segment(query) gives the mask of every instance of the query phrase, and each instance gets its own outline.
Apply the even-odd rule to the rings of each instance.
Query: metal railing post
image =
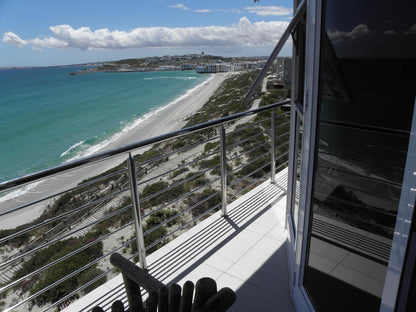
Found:
[[[138,192],[137,187],[137,181],[135,163],[134,157],[129,152],[128,166],[129,172],[130,188],[133,207],[133,211],[135,224],[136,234],[136,240],[137,248],[139,255],[139,261],[142,268],[146,270],[147,268],[146,259],[146,255],[144,241],[143,228],[140,208]]]
[[[225,129],[223,125],[222,125],[220,129],[220,154],[221,168],[220,166],[221,173],[220,171],[221,177],[221,190],[222,210],[222,216],[227,216],[227,181],[226,160],[226,142]]]
[[[271,116],[271,183],[275,183],[276,163],[276,112],[272,109]]]

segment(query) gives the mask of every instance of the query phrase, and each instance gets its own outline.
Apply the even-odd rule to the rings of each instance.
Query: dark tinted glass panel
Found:
[[[345,1],[323,1],[323,10],[318,107],[317,149],[315,160],[310,227],[304,285],[318,311],[378,311],[381,299],[399,202],[404,169],[407,156],[408,142],[416,91],[416,1],[349,0]]]

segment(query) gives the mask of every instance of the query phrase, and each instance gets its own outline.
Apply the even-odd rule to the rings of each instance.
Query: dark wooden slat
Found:
[[[217,286],[215,281],[211,278],[206,277],[198,280],[195,287],[195,294],[194,303],[191,311],[193,312],[197,311],[197,309],[201,308],[206,301],[217,293]]]
[[[180,286],[176,284],[174,284],[170,286],[169,293],[169,312],[179,312],[180,307],[181,293],[182,290]]]
[[[121,300],[117,300],[112,304],[111,309],[111,311],[114,312],[125,312],[124,307],[124,306]]]
[[[192,306],[193,294],[194,290],[194,286],[193,282],[189,281],[188,281],[184,284],[183,288],[183,292],[181,300],[180,311],[181,312],[187,312],[191,311]]]

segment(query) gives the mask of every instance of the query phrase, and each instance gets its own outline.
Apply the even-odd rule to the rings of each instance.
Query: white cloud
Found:
[[[361,38],[370,34],[370,30],[366,24],[360,24],[353,28],[350,32],[348,32],[335,30],[333,31],[329,31],[328,34],[329,38],[335,42],[340,42],[345,40],[346,39],[354,40],[360,38]]]
[[[210,9],[195,9],[194,12],[203,13],[208,13],[214,11]]]
[[[285,16],[290,15],[292,14],[292,10],[284,7],[276,6],[253,6],[249,7],[245,7],[245,10],[249,13],[253,13],[260,16]]]
[[[176,8],[193,12],[201,13],[220,12],[230,13],[247,14],[255,14],[261,16],[285,16],[292,15],[293,12],[292,9],[278,6],[249,6],[242,9],[193,9],[189,8],[182,4],[175,4],[168,7]]]
[[[388,30],[384,31],[384,34],[387,35],[397,35],[398,33],[396,31],[392,30]]]
[[[4,34],[2,41],[10,45],[12,45],[17,47],[21,47],[27,44],[27,41],[26,41],[22,39],[17,35],[12,32],[9,31]]]
[[[49,38],[42,38],[44,39],[37,38],[30,40],[29,43],[36,47],[56,48],[63,48],[68,46],[68,43],[64,41],[56,39],[57,38],[51,37],[47,37]]]
[[[174,8],[178,8],[184,10],[188,10],[190,9],[185,6],[186,5],[180,4],[175,4],[177,5],[172,5],[168,7]]]
[[[389,35],[403,35],[416,34],[416,24],[410,27],[409,30],[402,32],[398,32],[394,30],[386,30],[384,33],[384,34]]]
[[[248,18],[244,17],[236,24],[229,26],[189,27],[181,28],[156,27],[137,28],[128,32],[119,30],[111,31],[105,28],[93,31],[88,27],[83,27],[75,29],[68,25],[58,25],[49,27],[54,36],[46,38],[37,38],[25,41],[15,34],[11,32],[5,33],[3,39],[4,42],[17,47],[28,45],[39,48],[77,48],[82,50],[103,49],[115,49],[161,47],[203,47],[207,46],[214,47],[239,46],[243,47],[274,46],[283,33],[289,22],[281,21],[251,23]]]
[[[409,31],[406,32],[406,34],[416,34],[416,24],[412,26],[411,26],[409,30]]]

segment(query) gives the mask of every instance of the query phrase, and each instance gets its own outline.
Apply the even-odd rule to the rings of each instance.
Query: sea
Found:
[[[77,75],[68,75],[80,69],[76,67],[55,67],[53,68],[40,68],[0,70],[0,182],[6,181],[92,154],[100,149],[136,124],[141,122],[157,110],[188,94],[193,89],[206,80],[209,76],[197,74],[193,71],[169,71],[114,73],[97,72]]]

